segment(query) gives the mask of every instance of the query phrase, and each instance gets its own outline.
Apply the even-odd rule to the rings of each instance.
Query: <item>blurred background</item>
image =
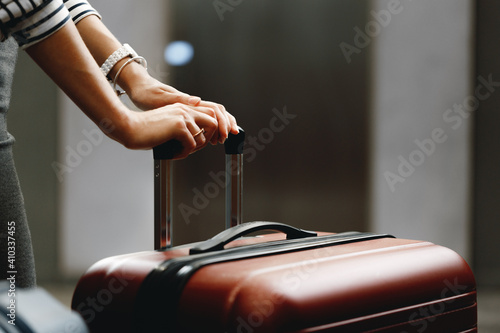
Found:
[[[500,176],[500,132],[496,128],[500,120],[500,47],[498,42],[500,3],[483,0],[382,0],[360,1],[338,0],[253,0],[184,0],[92,0],[107,26],[124,42],[128,43],[148,60],[151,75],[187,93],[224,104],[246,131],[248,140],[244,162],[244,220],[275,220],[303,228],[336,232],[355,230],[389,233],[401,238],[427,240],[454,249],[467,260],[475,272],[483,308],[498,309],[500,302],[500,222]],[[16,138],[15,155],[33,237],[39,283],[54,292],[65,291],[68,298],[77,280],[92,263],[106,256],[153,249],[153,160],[151,151],[129,151],[107,138],[65,97],[22,51],[18,63],[8,129]],[[223,148],[209,147],[175,164],[174,244],[180,244],[207,239],[224,228],[224,191],[217,176],[224,170]],[[496,314],[483,313],[483,328],[500,328]]]

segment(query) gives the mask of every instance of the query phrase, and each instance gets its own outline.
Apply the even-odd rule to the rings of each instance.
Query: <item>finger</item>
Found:
[[[190,107],[191,111],[191,115],[196,123],[200,128],[204,128],[205,132],[203,134],[208,142],[211,142],[212,144],[217,143],[218,133],[218,124],[215,113],[213,110],[207,107],[201,107]]]
[[[202,148],[206,145],[207,141],[205,135],[205,129],[202,127],[200,127],[195,124],[196,125],[192,127],[191,133],[196,143],[196,147],[195,150],[198,150]]]
[[[211,139],[210,138],[210,143],[213,145],[217,145],[219,142],[219,132],[220,131],[216,130],[213,135]]]
[[[217,106],[219,110],[218,116],[219,128],[219,134],[220,132],[219,138],[219,142],[222,143],[226,140],[229,134],[230,128],[230,123],[229,119],[227,115],[228,114],[224,106],[219,104]]]
[[[169,94],[169,99],[170,103],[180,103],[192,106],[197,106],[201,103],[201,98],[196,96],[192,96],[178,92],[176,93],[170,93],[166,93]]]
[[[206,141],[206,137],[204,137],[205,129],[202,127],[199,131],[192,135],[196,142],[197,141],[199,136],[201,145],[197,143],[197,148],[194,150],[198,150],[202,148],[206,145],[207,139]]]
[[[174,99],[174,103],[178,102],[179,103],[185,104],[193,106],[197,106],[201,101],[201,98],[197,96],[192,96],[186,93],[180,91],[168,85],[164,85],[164,89],[167,93],[171,94],[176,97]]]
[[[229,120],[229,122],[231,126],[231,133],[236,134],[237,134],[241,131],[238,130],[238,123],[236,122],[236,118],[231,114],[229,112],[227,113]]]
[[[214,106],[213,105],[204,101],[201,101],[198,105],[194,106],[190,106],[192,109],[205,115],[206,116],[216,119],[216,113],[217,113]]]
[[[161,84],[160,88],[164,97],[165,101],[168,101],[168,104],[180,103],[192,106],[196,106],[201,102],[201,98],[196,96],[192,96],[176,89],[168,85]]]
[[[218,138],[216,137],[218,132],[217,123],[215,119],[206,117],[202,117],[204,118],[199,118],[196,122],[200,129],[203,129],[202,135],[204,136],[205,140],[203,147],[209,143],[212,143]]]
[[[192,135],[190,130],[186,127],[181,136],[180,134],[176,139],[181,142],[182,150],[180,153],[174,156],[174,159],[183,159],[185,158],[195,151],[197,147],[197,143],[195,139]]]
[[[215,116],[217,120],[218,124],[218,132],[216,138],[211,142],[214,144],[219,143],[223,143],[227,139],[229,131],[229,120],[226,115],[226,111],[224,105],[218,104],[211,102],[202,101],[200,104],[201,105],[210,107],[215,112]]]
[[[187,99],[187,104],[194,106],[196,106],[200,104],[201,100],[201,98],[196,96],[188,96]]]
[[[184,105],[182,108],[187,110],[190,112],[184,112],[183,114],[185,129],[182,134],[183,138],[186,143],[182,152],[177,158],[183,158],[202,148],[206,146],[207,142],[205,135],[206,130],[203,126],[199,126],[193,115],[199,114],[199,112],[192,111],[190,107]],[[204,115],[205,118],[209,116]],[[199,122],[202,124],[204,122]]]
[[[182,159],[199,150],[203,148],[206,144],[206,140],[203,134],[203,129],[202,129],[193,135],[191,131],[187,131],[187,135],[184,136],[181,144],[183,149],[179,154],[174,157],[174,159]]]

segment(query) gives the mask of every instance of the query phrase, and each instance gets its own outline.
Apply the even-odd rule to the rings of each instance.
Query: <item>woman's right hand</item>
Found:
[[[178,159],[185,158],[190,154],[206,146],[216,134],[218,130],[218,124],[215,113],[212,108],[201,106],[192,106],[179,103],[175,103],[150,111],[142,112],[128,111],[128,119],[121,128],[116,126],[116,133],[111,132],[107,134],[123,144],[126,147],[130,149],[149,149],[172,139],[178,140],[182,146],[182,151],[173,158]]]

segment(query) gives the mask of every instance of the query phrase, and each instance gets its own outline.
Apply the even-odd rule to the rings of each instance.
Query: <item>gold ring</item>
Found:
[[[199,135],[203,133],[205,133],[205,129],[203,128],[201,128],[201,130],[193,135],[193,137],[197,137]]]

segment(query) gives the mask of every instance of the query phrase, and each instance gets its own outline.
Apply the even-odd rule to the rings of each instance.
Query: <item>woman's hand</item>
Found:
[[[204,101],[202,100],[197,106],[207,107],[215,111],[215,115],[218,123],[218,131],[215,132],[210,142],[214,145],[218,143],[223,143],[228,137],[229,133],[238,134],[238,128],[236,120],[234,116],[227,112],[223,105],[212,102]]]
[[[182,151],[173,158],[179,159],[187,157],[190,154],[206,146],[218,131],[218,124],[215,118],[214,112],[210,107],[196,106],[191,106],[180,103],[176,103],[146,112],[136,112],[130,111],[126,127],[117,128],[116,138],[129,149],[148,149],[163,143],[174,139],[180,142],[182,146]],[[112,137],[114,133],[109,133]]]
[[[216,131],[209,141],[213,144],[223,143],[230,132],[238,134],[236,119],[227,111],[223,105],[202,100],[198,97],[189,95],[180,91],[153,78],[137,63],[127,65],[134,68],[130,68],[120,83],[124,88],[133,103],[142,110],[149,110],[176,103],[181,103],[192,106],[198,106],[208,108],[214,111],[214,116],[218,123],[218,131]],[[124,68],[124,73],[127,69],[128,68]]]

